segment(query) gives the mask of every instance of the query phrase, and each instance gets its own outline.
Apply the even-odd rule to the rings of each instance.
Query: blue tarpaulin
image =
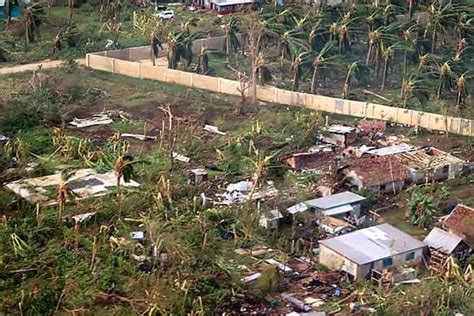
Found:
[[[17,17],[21,16],[22,10],[21,5],[19,4],[14,4],[12,8],[12,17]],[[0,6],[0,21],[6,19],[6,15],[5,8],[4,6]]]

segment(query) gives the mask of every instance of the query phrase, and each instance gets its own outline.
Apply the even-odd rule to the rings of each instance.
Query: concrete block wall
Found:
[[[447,131],[451,133],[469,136],[474,136],[474,120],[442,116],[444,115],[357,101],[347,100],[284,90],[269,86],[257,86],[257,96],[259,100],[267,102],[303,107],[325,112],[352,116],[361,118],[380,119],[396,123],[422,127],[430,130]],[[188,72],[152,66],[133,61],[122,60],[118,58],[126,55],[132,59],[146,59],[150,52],[148,47],[94,54],[87,54],[86,59],[86,65],[94,69],[105,71],[138,78],[148,79],[177,84],[193,88],[232,95],[240,96],[240,85],[237,81],[196,74]],[[224,42],[218,40],[212,41],[212,45],[220,45]]]

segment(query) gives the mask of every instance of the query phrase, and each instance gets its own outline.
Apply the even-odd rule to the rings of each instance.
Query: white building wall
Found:
[[[330,249],[324,245],[320,244],[319,262],[324,265],[333,270],[341,270],[346,272],[350,274],[355,277],[357,276],[358,265],[346,258]]]

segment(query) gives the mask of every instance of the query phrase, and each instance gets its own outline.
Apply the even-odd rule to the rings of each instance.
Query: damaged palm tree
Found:
[[[122,212],[122,204],[121,183],[123,177],[123,181],[127,183],[130,182],[133,171],[133,164],[137,163],[131,155],[125,155],[120,157],[115,161],[114,166],[115,173],[117,181],[117,200],[119,215],[120,216]]]
[[[246,102],[248,90],[250,87],[250,82],[247,76],[239,72],[238,75],[239,82],[239,86],[238,91],[240,95],[240,99],[236,101],[235,108],[235,114],[238,116],[242,116],[244,113],[244,109]]]
[[[69,181],[70,177],[75,173],[73,172],[69,172],[65,170],[61,173],[61,175],[60,180],[57,187],[57,191],[58,213],[58,219],[60,223],[62,220],[65,209],[65,204],[66,206],[67,201],[72,200],[75,198],[75,194],[73,192],[69,187]]]

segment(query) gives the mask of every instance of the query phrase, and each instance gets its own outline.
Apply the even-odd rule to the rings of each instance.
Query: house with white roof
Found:
[[[362,279],[370,276],[372,271],[393,270],[405,266],[415,266],[421,263],[424,250],[426,246],[423,242],[406,233],[403,232],[389,224],[379,225],[359,230],[340,236],[319,241],[320,251],[319,262],[331,269],[344,271],[350,275],[355,279]]]

